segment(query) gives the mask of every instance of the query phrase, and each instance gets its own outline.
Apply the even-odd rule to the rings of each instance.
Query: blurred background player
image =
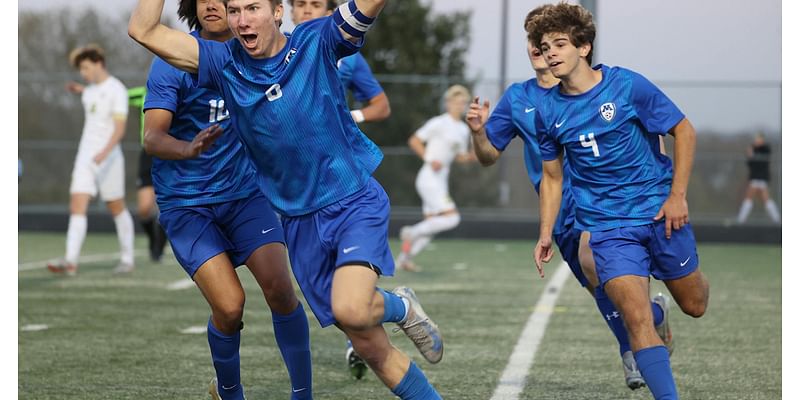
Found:
[[[534,125],[534,112],[540,98],[552,87],[558,84],[559,80],[553,76],[541,53],[529,38],[527,49],[531,65],[535,72],[535,77],[527,81],[513,84],[505,91],[498,104],[489,117],[489,102],[485,101],[482,106],[476,97],[467,115],[476,155],[484,166],[494,165],[513,138],[520,137],[523,141],[525,166],[532,184],[538,195],[542,171],[542,162]],[[569,173],[565,173],[562,194],[562,202],[554,233],[555,241],[563,258],[580,284],[585,287],[594,300],[601,315],[618,341],[626,384],[632,390],[643,387],[645,383],[636,365],[623,322],[613,304],[597,283],[592,256],[580,258],[579,253],[582,232],[574,227],[575,207],[569,182]],[[524,27],[527,33],[532,29],[532,19],[552,5],[546,5],[533,9],[526,17]],[[656,303],[652,302],[655,312],[660,312]],[[570,170],[565,160],[565,171]]]
[[[159,262],[163,254],[167,241],[166,235],[158,220],[159,211],[156,202],[155,192],[153,187],[151,174],[152,162],[153,157],[142,148],[139,156],[137,186],[137,212],[138,218],[148,238],[148,248],[151,261]],[[128,90],[129,105],[137,109],[140,116],[140,143],[144,144],[144,105],[146,93],[146,87],[135,87]]]
[[[655,323],[657,319],[649,297],[649,276],[663,281],[683,311],[696,319],[704,314],[708,303],[709,284],[699,267],[695,238],[689,220],[686,193],[693,163],[696,133],[687,118],[663,92],[641,75],[621,67],[591,66],[592,49],[596,31],[591,13],[581,6],[559,3],[534,17],[530,35],[545,57],[551,72],[561,82],[540,98],[535,115],[536,133],[543,161],[540,237],[535,250],[536,265],[543,277],[542,263],[553,257],[553,232],[562,199],[563,159],[568,160],[571,187],[576,206],[575,227],[591,232],[590,245],[599,282],[622,316],[637,365],[653,397],[657,399],[678,399],[670,362],[672,336],[667,326]],[[661,152],[658,136],[668,134],[674,136],[674,163]],[[667,314],[667,298],[659,294],[654,301],[662,303]]]
[[[245,294],[234,267],[245,264],[254,276],[271,310],[275,338],[289,373],[292,387],[291,399],[312,399],[312,377],[308,321],[303,308],[296,298],[288,269],[283,230],[270,204],[255,183],[255,173],[238,136],[233,132],[229,113],[219,93],[194,86],[192,76],[155,57],[147,82],[147,98],[145,102],[145,149],[153,156],[153,182],[163,222],[177,260],[201,291],[213,311],[207,325],[207,336],[216,375],[208,390],[213,399],[244,399],[244,390],[241,384],[239,352]],[[182,0],[179,4],[178,16],[189,24],[192,36],[224,42],[232,37],[222,0]]]
[[[339,7],[332,16],[301,23],[289,38],[279,32],[284,10],[281,0],[226,0],[230,27],[237,39],[223,43],[195,38],[160,23],[164,0],[140,0],[127,29],[132,38],[170,63],[197,76],[198,85],[220,91],[231,114],[232,125],[246,147],[257,172],[257,183],[281,216],[294,274],[321,327],[335,325],[350,337],[354,347],[386,386],[401,399],[441,399],[417,364],[390,342],[382,323],[395,322],[430,363],[438,363],[443,355],[443,341],[437,325],[426,315],[412,289],[402,286],[390,292],[377,287],[378,278],[394,274],[394,264],[388,242],[389,197],[372,175],[384,157],[376,145],[364,135],[351,117],[336,67],[337,60],[358,51],[369,28],[385,5],[386,0],[353,0]]]
[[[776,223],[780,223],[780,215],[777,206],[774,201],[770,198],[768,184],[770,177],[769,165],[770,161],[771,149],[768,143],[766,143],[764,134],[760,132],[755,136],[754,141],[747,150],[747,164],[749,175],[749,182],[745,197],[741,205],[737,220],[738,224],[743,224],[747,219],[753,207],[753,197],[760,195],[769,216]]]
[[[401,252],[395,262],[403,270],[415,272],[421,270],[413,261],[414,257],[431,242],[434,235],[455,228],[460,222],[460,215],[449,192],[449,177],[450,167],[453,161],[464,163],[476,161],[475,154],[469,151],[469,128],[463,119],[470,99],[470,93],[463,85],[453,85],[445,92],[444,97],[446,112],[429,120],[409,138],[408,144],[414,153],[425,162],[418,173],[415,182],[416,191],[422,200],[424,219],[415,225],[401,227],[400,234],[402,245]]]
[[[134,236],[133,220],[125,204],[125,171],[124,158],[119,144],[124,135],[128,111],[128,98],[125,86],[116,78],[110,75],[106,68],[104,52],[99,46],[90,45],[72,50],[69,58],[71,65],[78,70],[88,85],[84,86],[75,82],[68,82],[67,90],[80,94],[85,113],[84,126],[72,173],[70,189],[70,215],[66,243],[66,253],[64,259],[46,265],[51,272],[76,275],[81,248],[87,232],[87,211],[91,199],[99,194],[113,218],[120,247],[120,261],[114,273],[128,273],[135,269],[133,248]]]
[[[349,111],[355,123],[368,122],[376,122],[388,118],[391,112],[388,98],[383,89],[374,77],[370,68],[362,54],[358,52],[337,61],[338,74],[343,86],[352,93],[355,100],[362,104],[366,104],[363,108]],[[296,25],[315,19],[332,15],[338,4],[336,0],[290,0],[292,21]],[[350,374],[357,379],[361,379],[365,374],[368,367],[361,357],[353,349],[351,341],[347,339],[345,356]]]
[[[350,111],[354,121],[358,123],[367,122],[376,122],[381,121],[389,117],[391,113],[389,101],[383,89],[375,78],[363,55],[359,52],[339,59],[337,63],[339,77],[344,87],[351,92],[355,100],[362,104],[363,108]],[[290,0],[292,21],[296,25],[318,18],[331,15],[337,6],[337,0]]]

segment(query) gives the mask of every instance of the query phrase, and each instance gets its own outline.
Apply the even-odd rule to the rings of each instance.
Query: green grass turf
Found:
[[[152,264],[145,258],[137,258],[138,269],[130,276],[119,277],[110,274],[117,261],[83,263],[75,278],[55,277],[43,269],[18,272],[19,325],[48,324],[45,331],[19,331],[19,397],[27,399],[203,399],[213,373],[205,334],[181,334],[186,327],[205,325],[210,311],[196,288],[174,291],[165,290],[168,284],[185,278],[185,273],[169,255],[162,264]],[[547,280],[539,279],[531,260],[533,242],[438,240],[416,260],[425,269],[417,275],[400,271],[395,278],[384,278],[378,283],[387,288],[408,284],[415,289],[427,312],[441,327],[445,341],[445,359],[435,366],[426,363],[403,334],[389,334],[394,344],[412,356],[446,399],[486,399],[491,396],[515,343]],[[699,249],[702,266],[711,280],[711,305],[706,316],[695,321],[674,309],[671,320],[677,343],[672,365],[683,399],[768,399],[780,397],[781,372],[780,321],[781,310],[780,247],[763,246],[703,246]],[[647,389],[632,392],[624,386],[616,345],[588,295],[571,277],[566,283],[521,397],[525,399],[650,399]],[[291,387],[272,335],[270,315],[256,283],[245,268],[238,269],[248,296],[241,350],[243,384],[250,399],[287,398]],[[333,327],[322,330],[306,306],[310,321],[316,399],[384,399],[393,397],[371,372],[361,381],[353,381],[345,367],[343,334]],[[23,233],[19,237],[20,264],[62,255],[64,235]],[[83,255],[118,252],[114,235],[88,235]],[[136,249],[145,249],[145,240],[139,236]]]

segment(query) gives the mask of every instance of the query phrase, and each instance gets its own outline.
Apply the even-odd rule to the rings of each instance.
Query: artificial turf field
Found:
[[[20,399],[208,399],[207,384],[214,374],[204,330],[210,311],[196,287],[169,290],[170,286],[187,278],[169,253],[161,264],[151,264],[142,249],[137,252],[137,270],[128,276],[114,276],[111,271],[118,261],[108,254],[119,251],[115,235],[89,234],[82,249],[83,261],[76,277],[55,277],[44,268],[45,260],[63,255],[64,234],[20,233],[18,287],[18,391]],[[425,270],[417,274],[400,271],[392,278],[382,278],[378,283],[388,289],[404,284],[414,288],[427,313],[440,325],[445,342],[445,356],[438,365],[427,364],[403,333],[389,333],[394,344],[411,355],[445,399],[490,399],[526,322],[558,263],[550,262],[545,280],[539,279],[531,258],[533,241],[437,240],[416,259]],[[781,391],[781,246],[723,245],[699,245],[700,266],[711,282],[711,299],[706,315],[696,321],[672,307],[671,320],[676,346],[671,362],[681,399],[780,399]],[[647,388],[631,391],[625,386],[616,344],[587,292],[571,276],[565,283],[519,398],[525,399],[652,399]],[[248,399],[288,399],[290,383],[273,338],[270,315],[259,289],[246,268],[238,269],[247,294],[241,349],[242,379]],[[394,398],[370,371],[364,379],[356,382],[345,369],[344,336],[334,326],[322,330],[306,305],[311,331],[315,399],[383,399]],[[146,249],[145,237],[139,236],[135,248]],[[660,282],[654,282],[652,292],[664,290]]]

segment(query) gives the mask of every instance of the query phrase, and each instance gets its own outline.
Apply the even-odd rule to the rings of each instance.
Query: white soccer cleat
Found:
[[[673,352],[674,346],[673,336],[669,324],[669,318],[670,298],[659,292],[653,299],[656,304],[660,306],[663,312],[663,319],[661,324],[654,326],[659,337],[661,338],[668,350],[669,355],[671,356]]]
[[[124,274],[131,273],[135,268],[135,264],[131,263],[126,263],[120,262],[117,266],[113,271],[116,274]]]
[[[622,362],[626,384],[632,391],[646,386],[646,384],[637,365],[632,351],[626,351],[622,356]]]
[[[443,341],[439,328],[427,315],[422,308],[420,303],[412,289],[407,287],[402,286],[394,289],[393,293],[406,299],[409,303],[410,307],[407,313],[406,321],[398,323],[398,327],[409,337],[426,360],[431,363],[437,363],[442,359],[443,353]]]
[[[47,268],[50,272],[58,274],[64,274],[68,276],[75,276],[77,273],[77,265],[68,262],[64,259],[61,259],[54,262],[48,262]]]
[[[351,342],[347,340],[346,354],[345,354],[349,372],[354,378],[358,380],[362,379],[366,372],[368,368],[365,362],[355,351],[353,347]]]
[[[208,391],[210,395],[212,400],[221,400],[221,397],[218,392],[217,382],[217,378],[215,376],[210,382]]]

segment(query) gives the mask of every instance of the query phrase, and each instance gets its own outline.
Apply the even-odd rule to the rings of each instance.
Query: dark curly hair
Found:
[[[77,69],[83,60],[88,60],[94,63],[101,63],[105,67],[105,59],[104,50],[98,45],[94,44],[90,44],[85,46],[76,48],[70,52],[69,57],[70,64]]]
[[[199,21],[197,15],[197,11],[196,0],[180,0],[179,2],[178,13],[179,19],[186,22],[190,29],[194,30],[198,30],[200,28]]]
[[[524,25],[523,27],[526,32],[530,33],[533,28],[533,19],[537,16],[542,14],[548,9],[555,6],[552,4],[546,4],[535,8],[528,13],[524,21]]]
[[[586,58],[589,64],[592,65],[593,43],[596,33],[596,29],[593,20],[592,14],[585,8],[579,5],[573,5],[563,2],[547,8],[539,15],[534,16],[529,22],[526,18],[526,29],[530,27],[528,37],[536,47],[540,47],[542,38],[545,34],[552,33],[562,33],[567,35],[570,41],[574,46],[579,47],[588,44],[592,46]]]
[[[333,10],[338,6],[339,2],[336,0],[327,0],[326,3],[327,10]],[[293,7],[294,5],[294,1],[296,0],[289,0],[289,4]]]

